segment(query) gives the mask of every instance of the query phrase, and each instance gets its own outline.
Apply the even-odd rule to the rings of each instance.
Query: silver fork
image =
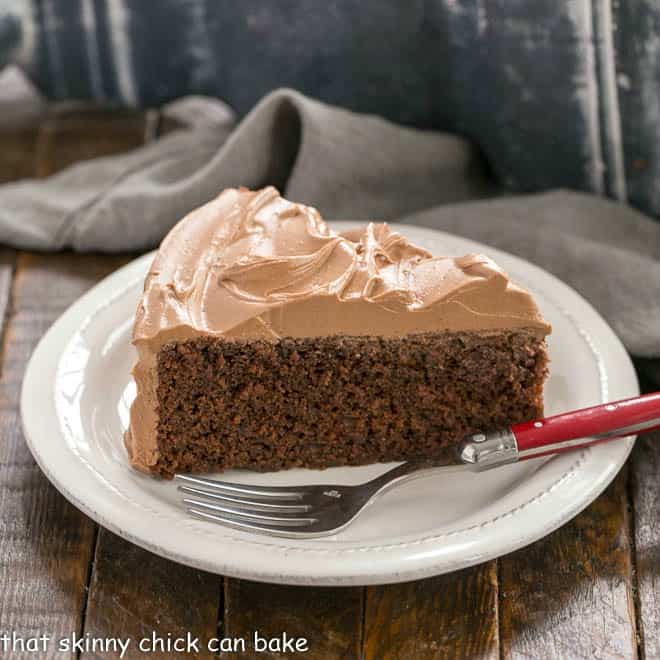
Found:
[[[625,437],[660,427],[660,391],[642,396],[600,405],[514,425],[510,428],[489,433],[477,433],[467,436],[457,450],[449,448],[431,461],[410,461],[402,463],[366,483],[351,485],[260,486],[226,482],[199,476],[175,475],[180,482],[179,489],[187,495],[183,501],[192,516],[244,530],[273,536],[310,538],[333,534],[345,527],[368,505],[389,489],[406,481],[423,476],[433,469],[451,470],[468,468],[479,471],[523,460],[569,451],[608,440]]]
[[[174,478],[181,482],[178,489],[187,495],[183,500],[188,512],[193,516],[243,530],[273,536],[293,538],[307,538],[327,536],[336,533],[348,525],[368,505],[389,489],[406,481],[423,476],[439,467],[428,463],[404,462],[369,481],[358,485],[327,484],[295,486],[261,486],[229,482],[198,476],[178,474]],[[443,469],[461,469],[461,466],[444,466]]]

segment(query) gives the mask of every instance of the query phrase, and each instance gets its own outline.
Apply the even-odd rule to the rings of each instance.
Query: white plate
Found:
[[[141,546],[167,558],[213,572],[250,579],[293,584],[350,585],[404,581],[455,570],[502,555],[541,538],[572,518],[598,495],[616,475],[632,448],[633,439],[612,442],[540,462],[509,466],[485,473],[438,473],[393,490],[361,515],[349,528],[332,537],[306,541],[261,537],[188,518],[180,507],[175,485],[130,470],[122,440],[134,391],[129,372],[136,355],[129,342],[133,316],[152,255],[145,255],[105,279],[80,299],[51,328],[33,353],[24,380],[21,403],[24,432],[31,450],[42,470],[65,497],[104,527]],[[619,340],[598,314],[573,290],[541,269],[512,256],[460,238],[424,228],[405,226],[398,229],[436,254],[489,253],[516,280],[533,292],[544,314],[554,327],[549,342],[551,373],[546,389],[546,409],[549,414],[638,394],[638,385],[632,365]],[[293,470],[272,474],[226,473],[231,480],[267,484],[323,482],[358,483],[384,470],[383,464],[356,468],[335,468],[324,471]]]

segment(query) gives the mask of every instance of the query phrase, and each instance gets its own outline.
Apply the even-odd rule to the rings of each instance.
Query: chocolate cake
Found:
[[[199,472],[238,468],[273,470],[295,467],[319,468],[428,457],[471,432],[502,427],[542,415],[547,358],[544,338],[550,330],[529,293],[512,283],[494,262],[480,253],[456,257],[433,256],[384,224],[370,224],[342,235],[331,230],[313,208],[289,202],[272,187],[257,191],[230,189],[184,218],[165,238],[147,276],[134,327],[133,340],[139,356],[133,371],[138,390],[124,442],[134,468],[168,478],[176,472]]]

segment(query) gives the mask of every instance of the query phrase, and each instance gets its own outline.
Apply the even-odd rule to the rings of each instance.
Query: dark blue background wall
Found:
[[[15,0],[9,9],[0,7],[0,58],[19,62],[41,89],[52,98],[92,98],[102,102],[149,107],[192,92],[220,97],[243,114],[263,95],[277,86],[290,86],[321,99],[360,111],[373,112],[405,124],[450,130],[470,136],[480,144],[500,181],[513,190],[527,191],[563,186],[609,195],[656,214],[660,211],[660,174],[658,124],[660,117],[660,7],[652,0],[629,2],[600,0],[300,0]]]

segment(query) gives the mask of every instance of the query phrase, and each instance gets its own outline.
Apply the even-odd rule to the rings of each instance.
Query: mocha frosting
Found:
[[[367,335],[391,337],[412,333],[451,330],[473,331],[524,328],[546,335],[550,330],[529,293],[514,284],[492,260],[480,254],[451,257],[433,256],[384,224],[374,224],[342,234],[330,230],[316,209],[284,200],[272,186],[256,191],[230,188],[180,221],[163,241],[146,278],[143,296],[136,314],[133,337],[139,356],[133,371],[138,389],[125,442],[134,466],[147,470],[159,458],[156,440],[156,356],[163,343],[210,335],[230,340],[276,340],[281,337],[310,337],[324,335]]]

